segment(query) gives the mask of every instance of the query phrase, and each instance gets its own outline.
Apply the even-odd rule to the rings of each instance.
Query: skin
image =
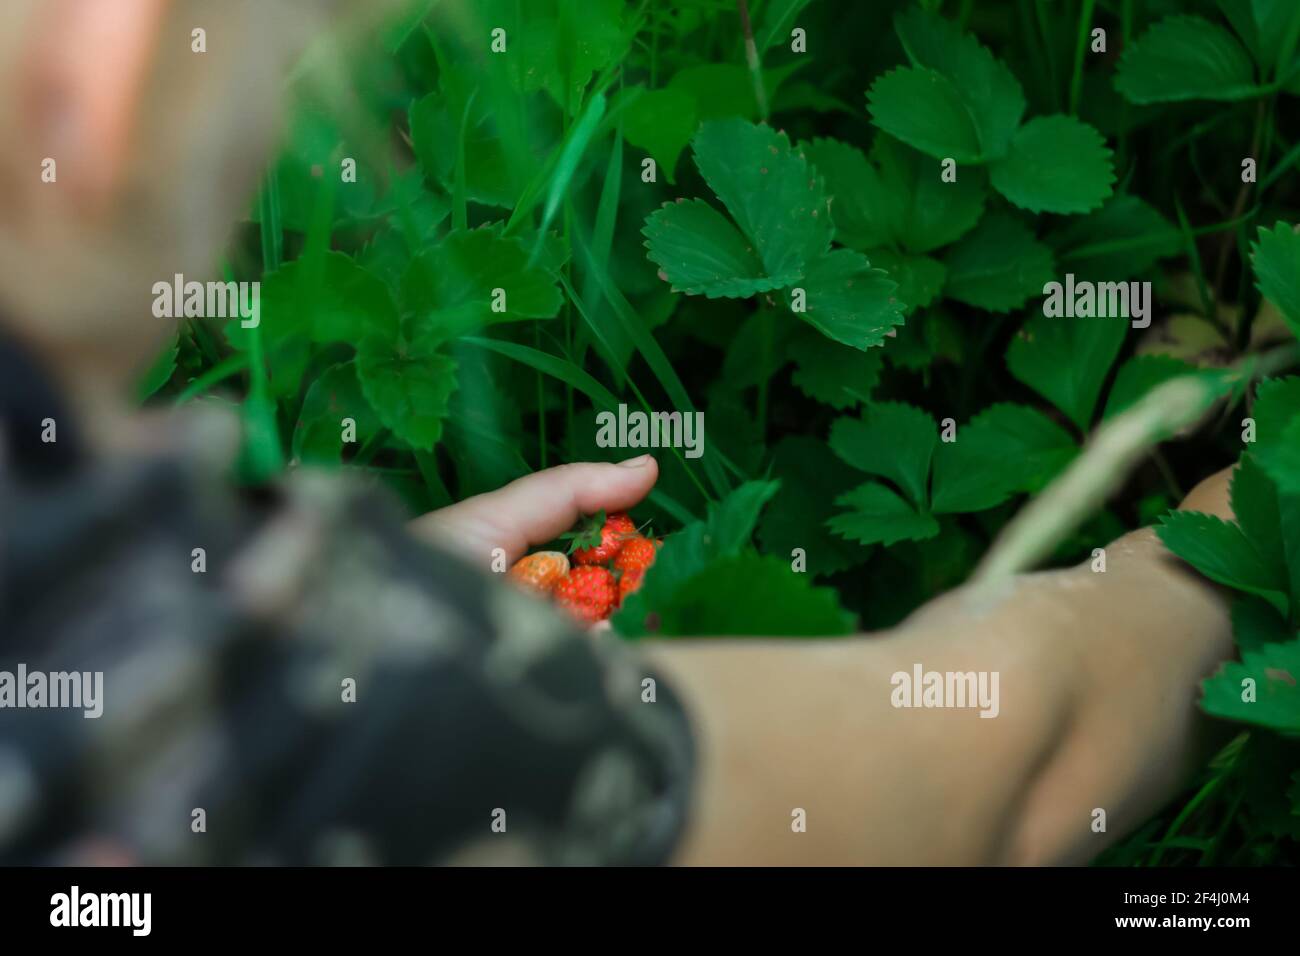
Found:
[[[642,648],[678,689],[695,727],[700,757],[695,803],[678,862],[721,864],[1081,863],[1172,797],[1192,767],[1218,742],[1196,712],[1197,684],[1233,652],[1227,610],[1218,592],[1167,554],[1149,529],[1127,535],[1109,546],[1106,574],[1079,568],[1023,576],[998,595],[960,589],[931,602],[891,632],[830,640],[730,639],[642,643]],[[75,142],[77,156],[101,155],[106,162],[79,175],[70,162],[66,193],[40,194],[36,173],[24,180],[27,200],[0,205],[0,233],[25,239],[36,226],[26,217],[39,197],[41,229],[56,237],[121,229],[112,216],[128,169],[139,94],[170,0],[114,0],[115,17],[97,16],[98,0],[61,0],[27,7],[22,55],[0,60],[17,80],[5,86],[4,110],[29,156],[53,155]],[[8,332],[23,340],[64,384],[105,454],[127,454],[149,444],[153,429],[125,398],[134,372],[151,361],[158,338],[158,320],[117,298],[69,258],[60,282],[89,284],[114,316],[113,336],[71,324],[55,306],[29,298],[15,281],[0,284]],[[581,513],[632,508],[653,488],[659,466],[646,456],[621,464],[579,463],[546,470],[415,520],[412,531],[487,565],[492,548],[503,547],[511,561],[570,527]],[[1000,677],[1000,713],[986,720],[970,709],[899,709],[892,706],[890,676],[918,663],[927,670],[996,671]],[[1183,506],[1227,516],[1227,474],[1221,473],[1198,485]],[[57,94],[65,112],[57,124],[42,107]],[[1106,833],[1091,831],[1093,808],[1107,810]],[[247,195],[237,192],[224,212],[233,223]],[[806,832],[791,831],[793,809],[806,811]],[[187,120],[178,113],[159,120],[181,128]],[[217,247],[222,237],[205,235],[199,248]]]

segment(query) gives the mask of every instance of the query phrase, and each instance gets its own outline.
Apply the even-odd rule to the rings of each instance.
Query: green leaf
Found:
[[[1300,377],[1290,377],[1265,379],[1258,387],[1252,413],[1255,423],[1255,441],[1249,448],[1253,456],[1283,492],[1292,493],[1300,492]]]
[[[841,417],[832,424],[829,447],[844,461],[862,471],[890,479],[906,493],[915,505],[926,504],[930,463],[939,439],[935,423],[925,411],[903,403],[885,402],[867,406],[860,417]]]
[[[1009,69],[999,61],[972,35],[962,32],[954,23],[914,6],[895,17],[895,25],[900,41],[914,65],[936,71],[948,79],[964,103],[976,129],[982,157],[986,159],[998,158],[1005,153],[1011,138],[1020,123],[1026,104],[1021,86]]]
[[[649,152],[670,183],[675,183],[675,167],[680,154],[695,134],[698,126],[695,97],[680,89],[669,87],[643,92],[633,101],[624,114],[623,134],[627,142]]]
[[[955,240],[975,226],[983,210],[985,197],[984,178],[977,170],[962,171],[956,182],[943,182],[939,162],[884,135],[877,137],[869,160],[857,149],[833,139],[817,139],[803,147],[813,163],[826,178],[828,193],[833,197],[832,212],[838,242],[867,253],[877,247],[898,246],[915,253],[929,252]]]
[[[418,328],[427,328],[444,339],[473,331],[492,323],[554,317],[564,300],[554,278],[541,262],[530,266],[528,250],[520,239],[503,235],[499,224],[466,231],[452,231],[437,245],[415,256],[402,279],[402,304],[413,315]],[[504,311],[494,311],[494,301],[502,301]],[[503,290],[504,300],[498,300],[494,291]]]
[[[431,451],[440,439],[450,397],[456,388],[456,363],[451,357],[433,351],[437,341],[426,339],[396,352],[386,343],[369,340],[362,342],[357,355],[357,372],[364,395],[385,426],[416,450]]]
[[[755,44],[760,55],[776,44],[789,41],[791,30],[799,13],[808,5],[809,0],[771,0],[764,7],[760,24],[755,33]]]
[[[1059,409],[1084,433],[1088,430],[1102,385],[1122,345],[1128,326],[1127,321],[1111,318],[1074,319],[1037,315],[1030,319],[1010,344],[1006,356],[1008,368],[1013,376],[1046,398]]]
[[[1178,511],[1165,516],[1156,531],[1167,548],[1209,579],[1229,587],[1263,598],[1285,616],[1288,608],[1287,587],[1284,566],[1267,564],[1239,527],[1214,516],[1188,511]]]
[[[1132,102],[1140,104],[1192,100],[1234,101],[1259,95],[1260,90],[1254,81],[1254,69],[1247,51],[1227,30],[1200,17],[1178,15],[1168,17],[1155,24],[1125,51],[1118,65],[1115,82],[1116,88]]]
[[[750,243],[733,224],[704,200],[680,200],[665,204],[648,217],[643,232],[649,259],[659,266],[662,278],[669,282],[673,291],[713,298],[747,298],[761,292],[782,288],[796,281],[800,274],[797,270],[769,277]]]
[[[851,509],[834,516],[826,524],[835,533],[864,545],[879,544],[887,546],[903,540],[922,540],[939,534],[939,524],[931,515],[919,512],[893,490],[878,482],[867,482],[836,499],[836,504]]]
[[[1075,274],[1076,280],[1099,281],[1122,281],[1144,272],[1158,260],[1177,255],[1183,246],[1179,231],[1148,203],[1135,195],[1112,196],[1098,211],[1070,221],[1048,237],[1062,268]]]
[[[1058,475],[1079,451],[1068,432],[1031,407],[1001,402],[986,409],[957,431],[955,441],[938,443],[934,461],[932,484],[932,509],[937,514],[981,511],[996,506],[1018,492],[1037,492]]]
[[[295,459],[308,464],[337,464],[340,460],[343,444],[344,419],[352,418],[355,428],[355,440],[360,446],[380,430],[381,422],[362,392],[354,361],[331,366],[316,379],[306,393],[292,437],[292,452]]]
[[[1115,177],[1111,153],[1100,134],[1092,127],[1072,117],[1055,115],[1031,119],[1016,133],[1006,157],[992,164],[989,171],[992,185],[1015,205],[1036,213],[1047,212],[1066,214],[1086,212],[1098,208],[1111,193]]]
[[[1276,306],[1293,333],[1300,338],[1300,234],[1290,225],[1279,221],[1271,232],[1261,226],[1258,240],[1252,250],[1252,264],[1257,277],[1257,286],[1262,295]]]
[[[1295,633],[1287,627],[1286,622],[1270,604],[1252,596],[1242,595],[1234,600],[1231,607],[1231,617],[1235,644],[1239,651],[1256,650],[1268,643],[1283,642],[1295,639]]]
[[[947,271],[945,294],[969,305],[995,312],[1005,312],[1021,307],[1030,297],[1042,294],[1044,285],[1053,280],[1054,266],[1051,251],[1036,239],[1030,229],[1017,219],[1005,213],[995,212],[986,216],[976,229],[951,248],[944,261]]]
[[[811,398],[839,410],[854,406],[867,399],[877,382],[881,367],[880,350],[863,351],[846,346],[806,328],[801,330],[787,348],[796,365],[792,378],[792,383]]]
[[[515,174],[505,147],[482,103],[476,101],[472,106],[465,144],[465,186],[467,198],[479,203],[507,207],[513,206],[524,186]],[[448,97],[441,93],[432,93],[410,104],[408,116],[413,149],[429,181],[440,183],[449,190],[453,183],[462,111],[452,109]]]
[[[779,481],[750,481],[736,488],[720,501],[710,503],[707,518],[690,524],[677,533],[666,537],[653,565],[647,571],[641,588],[626,598],[621,610],[612,618],[613,627],[621,634],[632,638],[655,631],[654,615],[661,613],[681,587],[715,560],[740,554],[751,549],[751,540],[761,511],[778,491]]]
[[[825,523],[835,512],[834,500],[841,491],[860,480],[860,475],[834,455],[825,442],[810,436],[794,435],[784,439],[774,447],[771,476],[781,481],[781,488],[763,513],[758,534],[764,550],[784,559],[791,559],[796,548],[804,550],[808,574],[816,576],[832,574],[862,564],[870,551],[830,533]]]
[[[1165,382],[1183,375],[1196,374],[1197,368],[1183,361],[1167,355],[1149,354],[1135,356],[1121,365],[1109,394],[1102,418],[1108,419],[1130,408],[1152,390]]]
[[[937,299],[943,289],[947,272],[943,263],[928,256],[896,253],[888,249],[869,250],[868,258],[875,267],[883,270],[898,285],[897,296],[903,304],[907,314],[930,305]]]
[[[694,157],[700,172],[746,236],[752,240],[769,276],[796,275],[829,250],[833,229],[823,182],[802,154],[794,150],[785,134],[735,118],[705,122],[694,140]]]
[[[682,585],[659,612],[660,618],[656,633],[662,636],[738,635],[743,636],[824,636],[849,634],[854,630],[854,618],[840,607],[838,595],[834,588],[812,586],[806,574],[793,571],[788,559],[748,554],[718,559]]]
[[[163,349],[150,367],[137,381],[135,390],[137,399],[142,402],[152,396],[170,380],[177,367],[177,358],[179,354],[179,332],[174,332]]]
[[[874,124],[892,136],[937,159],[953,158],[960,164],[981,162],[982,156],[979,133],[962,97],[951,81],[935,70],[899,67],[878,77],[867,93],[867,104]]]
[[[1248,455],[1243,457],[1231,477],[1230,497],[1233,514],[1237,523],[1267,566],[1285,569],[1287,562],[1282,535],[1282,520],[1276,488],[1258,463]]]
[[[1283,643],[1266,643],[1255,649],[1244,651],[1241,662],[1230,662],[1224,665],[1220,672],[1203,683],[1202,709],[1215,716],[1273,730],[1286,735],[1300,735],[1300,640]],[[1254,699],[1243,700],[1247,695],[1244,683],[1247,679],[1253,682]]]
[[[871,268],[867,258],[849,250],[836,249],[810,262],[797,288],[804,289],[804,311],[795,314],[830,338],[863,351],[881,343],[891,329],[903,323],[904,304],[897,295],[897,286],[883,270]],[[793,290],[786,292],[787,302],[794,308]]]

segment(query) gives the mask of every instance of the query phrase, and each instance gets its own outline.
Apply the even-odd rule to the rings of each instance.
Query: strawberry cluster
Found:
[[[652,564],[661,541],[642,535],[627,514],[600,512],[563,537],[571,542],[569,555],[558,551],[541,551],[523,557],[509,570],[509,578],[533,592],[549,596],[582,624],[591,625],[608,618],[622,603],[625,597],[640,588],[646,569]]]

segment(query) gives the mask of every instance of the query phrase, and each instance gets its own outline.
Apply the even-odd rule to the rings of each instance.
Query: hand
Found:
[[[496,491],[481,494],[425,515],[412,521],[412,530],[421,537],[455,551],[486,567],[495,548],[505,549],[507,562],[513,564],[531,547],[543,544],[571,528],[582,514],[631,509],[649,493],[658,477],[658,463],[648,454],[616,464],[588,462],[560,465],[521,478]]]

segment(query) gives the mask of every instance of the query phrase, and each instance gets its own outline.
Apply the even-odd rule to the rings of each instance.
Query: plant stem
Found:
[[[762,75],[760,57],[754,40],[747,0],[736,0],[744,36],[747,65],[753,82],[755,97],[761,120],[766,122],[769,116],[767,100]]]
[[[1081,8],[1076,41],[1075,57],[1069,97],[1069,114],[1077,115],[1080,96],[1083,72],[1083,63],[1090,31],[1089,29],[1095,8],[1095,0],[1083,0]]]

